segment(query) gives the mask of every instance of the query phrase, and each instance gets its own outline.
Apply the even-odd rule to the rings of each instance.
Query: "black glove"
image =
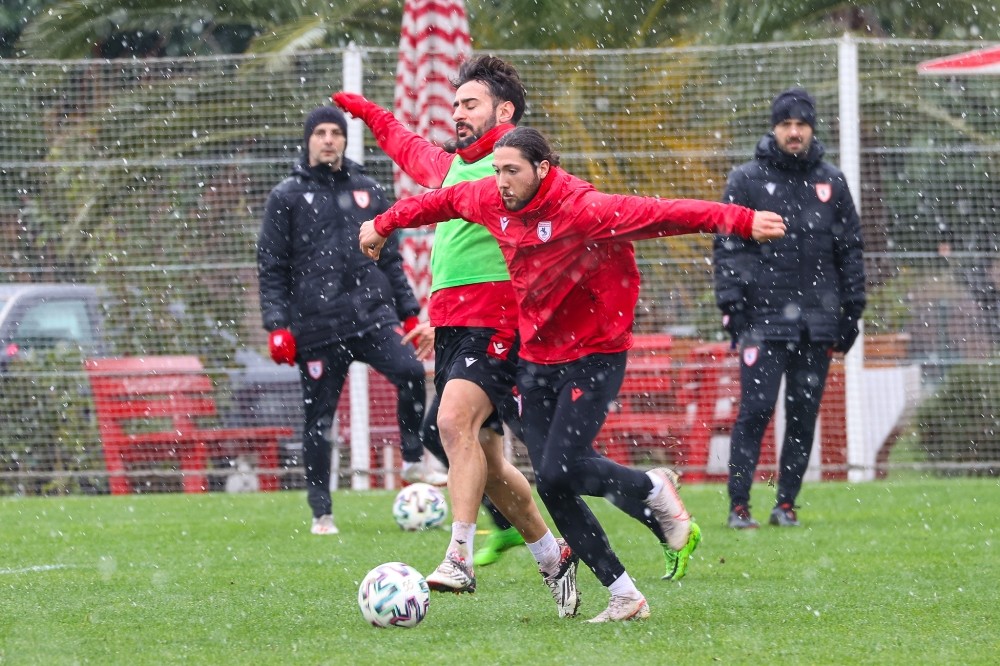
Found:
[[[748,320],[742,309],[738,309],[734,306],[724,310],[722,322],[723,328],[729,333],[731,340],[731,348],[736,350],[740,335],[748,328],[749,324]]]
[[[860,318],[860,312],[852,311],[845,311],[840,318],[838,325],[838,339],[834,346],[834,351],[841,352],[845,354],[849,352],[859,335],[859,331],[858,322]]]

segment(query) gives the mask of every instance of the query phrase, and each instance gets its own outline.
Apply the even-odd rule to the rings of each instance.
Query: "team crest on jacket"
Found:
[[[356,190],[352,192],[356,204],[361,208],[365,208],[369,207],[370,203],[370,193],[366,190]]]
[[[320,360],[316,360],[307,362],[307,370],[310,377],[315,380],[319,380],[323,375],[323,362]]]
[[[829,201],[832,195],[832,185],[829,183],[816,183],[815,187],[818,198],[823,204]]]
[[[758,359],[759,355],[759,348],[755,346],[748,347],[743,350],[743,361],[746,366],[750,367],[754,366]]]
[[[538,238],[543,242],[547,242],[552,236],[552,221],[543,221],[538,224],[537,233]]]
[[[308,192],[303,194],[303,196],[307,203],[311,205],[313,203],[315,195],[312,192]]]
[[[501,231],[506,232],[507,227],[509,223],[509,218],[503,215],[500,219],[500,223]]]

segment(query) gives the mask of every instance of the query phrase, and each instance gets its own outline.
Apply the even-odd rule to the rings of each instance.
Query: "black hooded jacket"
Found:
[[[264,329],[290,328],[300,350],[311,350],[363,335],[381,326],[394,326],[407,317],[417,315],[420,309],[404,271],[397,241],[388,241],[377,264],[360,252],[358,239],[361,223],[387,210],[389,204],[382,188],[365,174],[361,166],[345,158],[339,172],[325,166],[311,167],[304,161],[294,166],[291,175],[276,186],[268,197],[257,246],[260,301]]]
[[[786,237],[766,243],[729,236],[716,236],[714,246],[716,302],[723,312],[741,311],[748,323],[751,339],[798,340],[804,330],[814,342],[837,342],[839,322],[842,316],[858,318],[865,307],[865,274],[862,256],[863,245],[859,218],[842,171],[823,161],[824,146],[814,137],[807,155],[798,158],[781,152],[772,133],[759,141],[754,159],[734,169],[728,179],[722,201],[780,214],[786,223]]]

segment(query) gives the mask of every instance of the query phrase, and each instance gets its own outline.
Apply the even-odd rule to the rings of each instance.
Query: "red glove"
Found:
[[[365,111],[369,110],[374,104],[360,94],[345,92],[339,92],[332,95],[331,99],[336,106],[357,118],[364,119]]]
[[[415,329],[419,323],[419,320],[417,316],[411,316],[402,321],[402,326],[403,334],[406,335]],[[410,340],[410,344],[416,349],[419,349],[420,341],[419,336]]]
[[[269,342],[269,349],[270,355],[275,363],[282,364],[295,365],[296,349],[296,342],[294,337],[290,330],[286,329],[276,329],[270,333]]]

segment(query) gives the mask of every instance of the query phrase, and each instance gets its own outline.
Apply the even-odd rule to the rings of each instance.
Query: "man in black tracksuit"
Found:
[[[330,492],[331,443],[328,438],[334,413],[351,361],[363,361],[387,377],[398,388],[398,420],[401,434],[404,469],[422,460],[423,448],[420,432],[425,406],[425,370],[409,345],[402,344],[402,330],[415,328],[420,307],[405,276],[397,246],[382,254],[377,264],[359,252],[357,240],[361,223],[388,209],[389,204],[382,188],[364,173],[363,167],[345,158],[347,117],[334,107],[318,107],[305,120],[303,156],[290,175],[272,190],[267,200],[257,248],[260,301],[264,328],[270,331],[269,348],[275,362],[299,366],[305,409],[303,452],[309,505],[313,514],[312,534],[336,534]]]
[[[734,169],[728,178],[723,201],[780,213],[788,227],[784,238],[763,244],[733,236],[717,236],[714,243],[716,301],[723,314],[723,324],[741,353],[741,403],[731,438],[728,489],[730,500],[729,527],[750,528],[759,526],[749,512],[750,491],[765,430],[773,415],[783,375],[786,383],[786,423],[780,458],[776,504],[770,516],[771,525],[798,526],[795,505],[812,448],[814,431],[832,352],[848,352],[859,334],[858,323],[865,305],[865,279],[859,218],[842,171],[823,161],[824,147],[813,135],[815,112],[813,98],[802,88],[791,88],[779,94],[772,103],[772,131],[759,141],[754,159]]]

